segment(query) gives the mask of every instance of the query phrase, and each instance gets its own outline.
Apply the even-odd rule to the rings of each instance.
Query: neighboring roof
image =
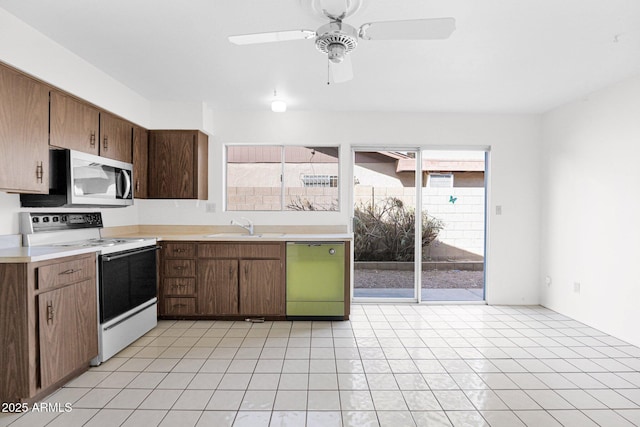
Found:
[[[429,172],[484,172],[484,161],[480,160],[451,160],[429,159],[424,159],[422,162],[422,171]],[[397,162],[396,172],[415,172],[416,159],[399,159]]]

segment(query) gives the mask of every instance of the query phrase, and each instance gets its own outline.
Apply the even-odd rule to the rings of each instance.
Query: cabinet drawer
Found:
[[[174,260],[165,260],[163,263],[163,275],[167,277],[195,277],[196,268],[195,267],[195,260],[181,259]]]
[[[284,243],[273,243],[271,244],[241,244],[239,247],[239,257],[245,259],[281,259],[282,250]]]
[[[68,284],[88,279],[96,279],[96,273],[95,268],[96,266],[94,256],[79,258],[48,265],[42,266],[37,269],[37,289],[45,289]]]
[[[162,282],[162,291],[163,295],[170,296],[168,295],[184,296],[195,295],[195,278],[165,278]]]
[[[238,258],[239,254],[239,245],[231,243],[202,243],[198,245],[198,258]]]
[[[164,298],[164,315],[192,315],[196,314],[196,302],[195,298]]]
[[[166,258],[191,258],[195,257],[196,251],[196,245],[193,243],[163,243],[163,256]]]

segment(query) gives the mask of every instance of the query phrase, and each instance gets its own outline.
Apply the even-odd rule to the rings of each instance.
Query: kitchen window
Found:
[[[226,150],[226,211],[337,211],[339,207],[339,147],[282,146],[250,145],[227,145]]]

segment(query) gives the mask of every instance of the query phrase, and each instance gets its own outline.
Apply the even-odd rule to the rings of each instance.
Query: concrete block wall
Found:
[[[437,240],[425,249],[424,259],[437,261],[456,260],[481,261],[484,257],[485,192],[484,188],[455,187],[451,188],[422,188],[422,202],[428,215],[440,220],[444,223],[444,227],[440,232]],[[407,187],[375,187],[363,185],[355,185],[354,200],[356,207],[361,203],[366,205],[373,200],[379,202],[389,197],[396,197],[409,206],[415,206],[415,188]]]
[[[227,210],[232,211],[277,211],[281,210],[281,187],[276,186],[272,187],[227,187]],[[334,187],[285,187],[285,198],[284,203],[286,211],[289,204],[295,204],[299,201],[305,202],[308,201],[314,206],[327,209],[334,205],[337,209],[339,189]]]

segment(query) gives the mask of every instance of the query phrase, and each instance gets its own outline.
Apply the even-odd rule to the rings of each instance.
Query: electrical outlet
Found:
[[[495,209],[496,215],[502,215],[502,206],[500,205],[496,205]]]
[[[552,282],[552,280],[550,276],[546,276],[545,278],[545,282],[548,287],[550,287],[550,286]]]
[[[580,293],[581,289],[581,283],[579,282],[574,282],[574,292],[576,293]]]
[[[214,203],[206,203],[205,207],[205,211],[211,213],[216,211],[216,204]]]

